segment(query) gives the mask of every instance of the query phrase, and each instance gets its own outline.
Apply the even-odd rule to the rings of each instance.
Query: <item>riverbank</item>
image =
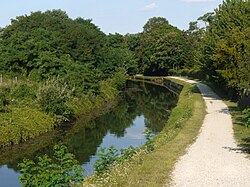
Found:
[[[8,82],[0,84],[0,118],[1,122],[0,127],[0,148],[21,143],[38,137],[60,126],[70,126],[71,123],[82,116],[94,113],[100,109],[104,108],[118,98],[121,87],[124,87],[126,78],[119,75],[114,75],[112,79],[108,79],[104,81],[100,81],[98,84],[99,88],[99,93],[95,94],[91,92],[83,93],[80,92],[76,93],[75,88],[69,85],[61,83],[60,80],[49,80],[44,83],[38,83],[25,80],[20,80],[17,82]]]
[[[55,129],[48,132],[44,133],[33,139],[27,140],[27,141],[20,144],[16,144],[11,146],[7,146],[0,149],[0,165],[11,163],[14,165],[18,165],[13,163],[17,162],[15,161],[19,161],[25,158],[32,158],[33,155],[40,150],[45,149],[53,144],[53,142],[58,142],[63,133],[65,140],[68,135],[70,134],[74,134],[82,129],[90,128],[94,128],[90,126],[90,122],[94,119],[99,117],[107,113],[115,107],[119,103],[120,97],[118,97],[113,100],[111,100],[108,102],[104,102],[102,106],[86,113],[77,119],[74,123],[67,126],[56,128]],[[63,140],[60,141],[63,143]]]
[[[83,186],[88,186],[92,185],[101,186],[161,186],[170,181],[170,174],[174,166],[175,161],[182,155],[185,153],[185,149],[194,141],[198,133],[205,115],[205,106],[202,98],[198,90],[195,86],[176,80],[171,79],[171,80],[184,86],[180,94],[178,104],[172,111],[163,131],[153,139],[154,150],[152,152],[148,153],[138,150],[136,154],[130,160],[111,168],[109,172],[103,174],[98,176],[96,175],[86,179]]]

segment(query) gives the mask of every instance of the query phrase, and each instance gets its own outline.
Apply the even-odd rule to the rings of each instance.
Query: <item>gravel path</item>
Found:
[[[182,187],[250,187],[250,160],[246,158],[244,154],[240,152],[240,148],[236,145],[233,134],[231,115],[229,113],[228,108],[218,96],[206,85],[185,79],[181,79],[187,82],[192,83],[197,85],[201,92],[205,101],[207,108],[207,115],[206,115],[199,135],[195,143],[189,147],[186,154],[179,159],[172,174],[172,182],[171,186]]]

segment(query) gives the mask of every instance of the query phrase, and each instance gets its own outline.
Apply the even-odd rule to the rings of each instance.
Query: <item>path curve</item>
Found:
[[[207,109],[207,114],[203,122],[200,133],[195,142],[188,148],[187,153],[178,160],[175,166],[175,168],[172,174],[172,181],[171,186],[182,187],[250,187],[250,160],[245,157],[247,156],[240,152],[235,142],[233,135],[233,127],[231,117],[228,108],[224,103],[209,87],[204,84],[182,78],[172,77],[178,79],[183,80],[189,83],[197,85],[201,92],[205,101]]]

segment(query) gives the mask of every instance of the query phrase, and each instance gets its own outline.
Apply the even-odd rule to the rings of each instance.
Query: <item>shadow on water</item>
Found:
[[[72,125],[68,127],[57,129],[31,141],[22,144],[4,148],[0,150],[0,167],[6,164],[8,168],[18,172],[18,163],[22,162],[23,158],[33,159],[43,154],[51,155],[53,151],[53,146],[56,144],[61,143],[67,146],[69,151],[75,155],[80,164],[84,165],[89,162],[92,157],[96,154],[98,148],[103,142],[106,136],[109,135],[118,139],[126,136],[128,129],[136,125],[138,117],[143,116],[144,124],[142,129],[149,128],[156,134],[159,133],[163,128],[167,120],[171,110],[176,104],[178,98],[173,96],[166,88],[142,82],[134,82],[128,81],[128,88],[125,90],[121,100],[118,105],[110,110],[105,114],[92,120],[91,118],[85,117],[81,118]],[[13,180],[17,180],[15,175]],[[113,143],[119,143],[118,141]]]

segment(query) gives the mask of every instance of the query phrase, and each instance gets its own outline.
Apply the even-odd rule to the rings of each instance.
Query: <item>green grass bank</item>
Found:
[[[171,181],[170,175],[175,163],[180,156],[184,154],[187,147],[196,139],[203,120],[206,113],[205,110],[205,105],[197,87],[177,80],[171,80],[184,86],[179,96],[179,99],[176,107],[172,111],[163,131],[153,139],[154,150],[148,153],[142,149],[138,149],[134,155],[130,159],[111,167],[109,171],[99,175],[94,175],[87,178],[83,184],[83,186],[152,186],[162,186],[167,184]]]
[[[96,112],[100,113],[110,107],[116,104],[119,97],[120,90],[124,87],[126,79],[125,75],[117,73],[111,78],[98,82],[98,93],[88,92],[83,93],[75,89],[74,86],[63,83],[56,79],[49,80],[45,82],[39,83],[27,80],[27,79],[15,81],[7,80],[3,83],[0,84],[0,148],[21,143],[31,139],[33,139],[54,129],[59,126],[66,125],[71,125],[72,122],[84,116],[93,114],[93,116],[96,116]]]

